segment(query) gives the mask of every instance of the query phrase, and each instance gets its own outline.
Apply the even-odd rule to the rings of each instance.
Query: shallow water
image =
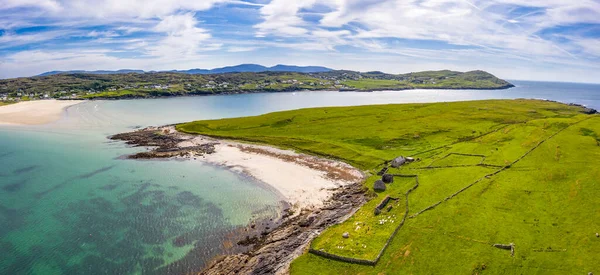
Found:
[[[198,269],[208,260],[222,251],[222,242],[236,227],[245,225],[253,218],[276,216],[280,207],[280,196],[249,178],[221,168],[190,161],[143,161],[125,160],[118,157],[144,149],[128,147],[121,143],[107,140],[108,135],[151,125],[160,125],[193,120],[245,116],[306,107],[449,101],[501,98],[540,98],[577,103],[600,109],[600,85],[514,81],[518,88],[494,91],[466,91],[424,90],[364,93],[346,92],[308,92],[253,94],[114,101],[90,101],[69,108],[62,119],[49,125],[30,127],[0,127],[0,274],[138,274],[164,273],[167,269],[176,273]]]

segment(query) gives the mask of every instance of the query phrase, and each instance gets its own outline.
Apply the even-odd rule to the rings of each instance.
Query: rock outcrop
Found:
[[[219,257],[200,274],[215,275],[244,274],[285,274],[292,260],[303,253],[310,241],[326,228],[334,224],[344,221],[366,202],[363,186],[360,182],[340,189],[321,209],[305,212],[297,216],[284,221],[280,226],[262,237],[251,251],[247,253]]]

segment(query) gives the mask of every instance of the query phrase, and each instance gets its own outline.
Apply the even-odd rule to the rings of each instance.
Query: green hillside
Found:
[[[311,90],[356,90],[360,91],[445,88],[450,89],[499,89],[513,87],[510,83],[485,72],[479,71],[465,72],[435,71],[395,75],[376,72],[363,73],[352,71],[332,71],[320,73],[266,72],[256,73],[190,74],[169,72],[151,73],[101,74],[66,73],[53,75],[0,80],[0,96],[6,96],[13,101],[25,96],[35,99],[48,97],[66,99],[117,99],[196,95],[265,92],[277,92]]]

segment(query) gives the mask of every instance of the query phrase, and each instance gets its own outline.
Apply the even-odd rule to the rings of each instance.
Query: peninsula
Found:
[[[253,72],[235,72],[200,74],[176,72],[144,72],[112,73],[68,72],[39,76],[0,80],[0,99],[9,102],[51,98],[60,99],[125,99],[193,95],[206,95],[242,93],[333,90],[348,91],[402,90],[413,89],[506,89],[514,86],[510,83],[484,71],[459,72],[446,70],[440,71],[431,71],[403,74],[390,74],[379,72],[360,72],[344,70],[334,70],[328,71],[318,70],[314,72],[295,72],[275,71]]]
[[[599,240],[598,188],[596,179],[599,171],[595,160],[600,157],[600,118],[593,109],[550,101],[517,99],[438,103],[316,108],[279,112],[251,117],[202,121],[142,130],[112,137],[143,146],[159,146],[151,152],[140,154],[146,158],[181,156],[216,160],[224,166],[230,164],[251,175],[278,171],[277,161],[290,162],[316,170],[323,169],[322,165],[298,164],[310,155],[342,163],[354,177],[330,191],[321,204],[304,204],[291,215],[284,215],[280,226],[270,229],[249,227],[248,234],[237,245],[252,246],[250,252],[217,258],[202,274],[348,274],[421,273],[425,270],[438,274],[518,273],[540,270],[556,270],[560,273],[598,272],[599,268],[595,256]],[[271,158],[271,163],[246,169],[239,152],[255,158]],[[291,175],[281,175],[280,179],[266,182],[279,190],[284,190]],[[360,178],[346,163],[362,171],[366,177]],[[310,176],[302,188],[314,191]],[[291,192],[286,194],[290,201],[301,197]],[[172,144],[179,144],[173,151]]]

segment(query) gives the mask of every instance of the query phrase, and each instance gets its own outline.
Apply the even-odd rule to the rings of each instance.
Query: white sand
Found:
[[[335,190],[345,185],[362,181],[364,176],[360,171],[345,163],[315,157],[265,146],[254,145],[218,140],[219,144],[215,146],[216,152],[197,158],[202,161],[228,167],[235,171],[249,175],[269,185],[279,192],[294,209],[311,209],[322,206]],[[188,146],[205,143],[213,139],[205,137],[198,137],[181,143],[180,146]],[[249,152],[248,149],[253,150],[259,152]]]
[[[21,125],[35,125],[46,124],[60,119],[64,109],[68,107],[83,102],[71,100],[67,101],[51,100],[37,100],[35,101],[31,101],[21,102],[4,106],[0,106],[0,124]]]

